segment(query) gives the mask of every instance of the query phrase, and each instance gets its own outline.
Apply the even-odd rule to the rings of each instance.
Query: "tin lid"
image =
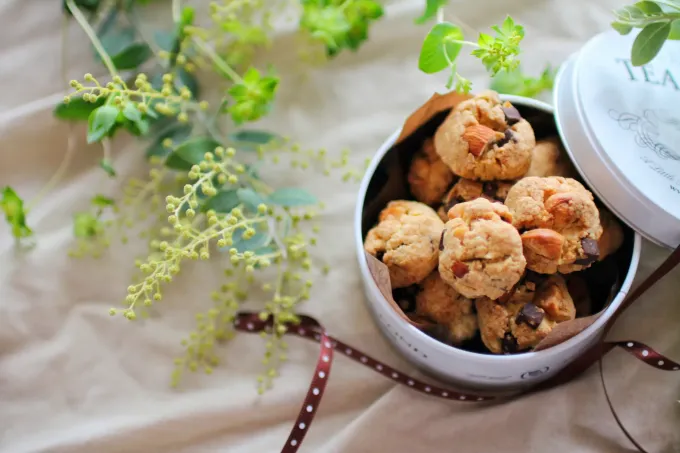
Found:
[[[668,40],[654,60],[642,67],[634,67],[629,59],[636,32],[623,36],[612,30],[594,37],[581,50],[562,65],[556,79],[554,94],[555,117],[560,135],[567,151],[585,181],[606,206],[632,228],[650,241],[669,248],[680,246],[680,42]]]

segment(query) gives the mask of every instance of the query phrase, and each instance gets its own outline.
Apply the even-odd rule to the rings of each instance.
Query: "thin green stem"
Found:
[[[66,0],[66,5],[74,17],[88,37],[99,55],[102,59],[112,78],[113,77],[117,76],[117,71],[110,57],[104,48],[101,42],[78,7],[73,0]]]
[[[446,43],[452,43],[456,44],[465,45],[477,48],[481,47],[479,45],[479,44],[469,41],[461,40],[457,40],[445,39]]]
[[[281,295],[283,287],[283,278],[284,274],[283,270],[283,266],[284,265],[280,264],[277,267],[277,273],[275,290],[274,294],[274,298],[278,298],[282,296]]]
[[[200,39],[194,38],[194,42],[200,50],[204,52],[214,63],[217,67],[223,71],[234,83],[244,83],[244,80],[208,45]]]
[[[181,17],[181,0],[173,0],[172,3],[172,17],[174,22],[177,23],[180,21]]]
[[[649,24],[656,23],[671,22],[675,20],[680,19],[680,12],[678,13],[665,12],[660,15],[653,16],[649,16],[641,19],[634,19],[629,16],[627,16],[616,13],[617,22],[623,23],[631,26],[639,28],[643,28]],[[676,7],[675,8],[680,11],[680,8]]]
[[[443,23],[444,21],[444,9],[443,7],[439,7],[437,10],[436,15],[436,22],[439,23]]]

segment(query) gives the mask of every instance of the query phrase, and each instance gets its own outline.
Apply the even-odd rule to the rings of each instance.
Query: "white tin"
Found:
[[[623,37],[613,30],[596,36],[563,64],[556,78],[553,103],[558,130],[567,151],[582,177],[602,202],[623,221],[650,241],[668,248],[680,246],[680,46],[677,41],[668,41],[657,56],[647,65],[633,68],[630,58],[635,32]]]
[[[641,247],[641,236],[635,233],[631,261],[620,290],[611,303],[595,322],[577,335],[560,344],[545,350],[514,355],[486,355],[455,348],[435,340],[404,321],[391,307],[379,290],[369,270],[364,253],[362,231],[362,218],[365,196],[370,182],[381,160],[400,135],[398,129],[377,151],[362,181],[356,206],[354,223],[356,252],[369,308],[383,334],[404,357],[420,369],[448,382],[472,388],[491,389],[511,389],[530,386],[549,378],[569,364],[598,340],[607,321],[622,303],[632,284],[638,265]],[[513,96],[500,96],[514,104],[532,107],[554,115],[553,107],[537,100]]]

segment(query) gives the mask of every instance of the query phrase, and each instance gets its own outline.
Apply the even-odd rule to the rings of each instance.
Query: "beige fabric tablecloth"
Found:
[[[139,324],[109,317],[107,308],[120,302],[133,271],[132,262],[141,245],[116,246],[100,261],[68,259],[72,213],[85,207],[93,191],[114,194],[126,176],[144,173],[143,155],[139,147],[119,145],[114,160],[122,178],[110,181],[97,166],[100,149],[86,146],[80,133],[78,155],[67,176],[31,213],[29,220],[37,233],[38,245],[29,253],[17,252],[4,224],[0,225],[0,449],[3,453],[222,452],[278,452],[304,397],[318,351],[312,343],[291,339],[291,356],[273,390],[259,398],[254,389],[264,345],[259,338],[243,334],[222,350],[225,363],[212,376],[192,375],[177,392],[168,387],[173,358],[182,353],[178,340],[193,327],[193,313],[208,306],[208,291],[220,283],[220,267],[199,263],[177,282],[160,307],[161,315]],[[631,452],[631,447],[609,413],[595,368],[569,385],[498,406],[485,407],[441,401],[416,394],[339,356],[335,362],[327,392],[302,452],[554,452]],[[347,54],[302,78],[299,61],[288,49],[292,39],[285,31],[274,48],[275,62],[284,79],[275,112],[265,123],[312,147],[351,148],[358,163],[370,155],[397,126],[433,92],[443,90],[445,76],[425,76],[417,70],[418,49],[427,29],[411,22],[422,11],[422,0],[405,0],[389,3],[386,17],[372,31],[370,40],[357,55]],[[65,153],[67,126],[51,118],[52,105],[64,95],[60,74],[60,1],[6,0],[0,4],[0,186],[10,184],[30,199],[49,178]],[[352,218],[357,186],[306,173],[304,183],[328,203],[322,236],[315,255],[335,269],[328,277],[320,277],[311,300],[300,309],[323,320],[331,333],[406,372],[417,372],[392,351],[372,321],[365,306],[353,246]],[[526,27],[523,62],[526,71],[537,74],[547,60],[558,65],[590,37],[609,27],[611,8],[627,2],[611,0],[457,0],[448,10],[479,31],[501,21],[508,11]],[[680,451],[678,376],[646,366],[617,350],[606,358],[606,377],[622,420],[650,452]],[[678,294],[680,271],[675,271],[624,315],[610,337],[643,341],[674,358],[680,358]],[[84,35],[73,25],[69,42],[68,78],[96,69]],[[640,275],[647,275],[667,253],[645,243]],[[478,62],[466,58],[461,70],[482,88],[488,82]],[[153,18],[160,24],[167,14]],[[282,175],[291,180],[300,174]]]

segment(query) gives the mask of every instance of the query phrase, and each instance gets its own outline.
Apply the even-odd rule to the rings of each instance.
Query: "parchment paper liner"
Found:
[[[363,237],[375,223],[379,213],[389,201],[399,199],[414,199],[409,190],[406,177],[412,156],[420,147],[424,139],[431,137],[453,107],[469,97],[455,92],[444,94],[435,94],[424,104],[407,118],[395,143],[387,153],[376,170],[367,190],[364,207],[363,224]],[[600,307],[599,311],[594,314],[558,324],[533,350],[537,351],[547,349],[570,339],[594,323],[601,315],[617,294],[621,284],[619,276],[626,274],[632,257],[633,232],[623,224],[625,232],[624,244],[616,253],[579,274],[587,278],[590,295],[595,307]],[[425,332],[435,327],[434,323],[426,319],[404,313],[393,297],[388,269],[386,265],[371,255],[365,252],[368,268],[381,293],[393,309],[404,321]],[[553,118],[548,114],[538,110],[516,105],[522,114],[533,126],[537,140],[557,135]]]

